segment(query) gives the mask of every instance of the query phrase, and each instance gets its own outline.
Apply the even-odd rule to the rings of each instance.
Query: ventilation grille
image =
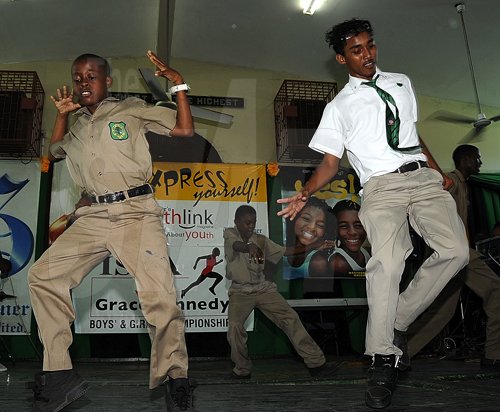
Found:
[[[274,102],[277,155],[278,162],[284,164],[318,164],[322,158],[321,154],[309,148],[308,145],[320,121],[325,106],[337,94],[337,84],[333,82],[325,82],[293,80],[285,80],[275,98]]]
[[[0,158],[31,158],[40,156],[42,137],[41,129],[44,99],[44,91],[36,72],[30,71],[0,71]]]

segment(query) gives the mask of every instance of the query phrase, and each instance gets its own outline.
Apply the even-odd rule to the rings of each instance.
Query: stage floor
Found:
[[[364,401],[367,361],[350,357],[329,359],[345,361],[335,376],[324,381],[312,379],[302,362],[296,357],[254,360],[254,371],[250,380],[235,380],[230,377],[231,365],[229,359],[191,359],[190,374],[196,381],[195,399],[197,410],[201,412],[260,412],[283,411],[287,412],[360,411],[367,411]],[[400,380],[392,405],[385,411],[454,412],[500,411],[500,372],[486,372],[480,369],[479,360],[451,360],[435,358],[413,360],[412,370],[407,378]],[[163,387],[153,391],[148,391],[148,361],[120,361],[108,362],[75,362],[75,368],[91,386],[86,395],[67,407],[64,411],[165,411]],[[5,372],[0,372],[0,411],[5,412],[15,412],[30,411],[31,392],[25,388],[25,383],[33,379],[33,374],[41,368],[39,362],[18,362],[13,365],[1,360],[9,369]]]

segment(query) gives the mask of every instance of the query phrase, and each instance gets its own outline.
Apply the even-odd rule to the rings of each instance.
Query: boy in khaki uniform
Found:
[[[257,308],[286,333],[298,354],[302,357],[312,376],[317,377],[325,377],[333,374],[339,366],[332,362],[327,362],[323,353],[319,347],[307,332],[301,322],[298,315],[288,304],[278,291],[275,283],[265,279],[264,266],[266,260],[278,264],[285,252],[285,247],[275,243],[263,235],[254,233],[256,222],[256,212],[254,208],[248,205],[241,205],[235,212],[235,228],[227,228],[224,232],[224,247],[227,265],[226,270],[226,277],[232,281],[229,291],[228,322],[228,340],[231,347],[231,358],[235,365],[232,372],[234,378],[250,378],[252,365],[248,355],[247,344],[247,335],[244,324],[251,312]]]
[[[121,101],[107,96],[112,81],[108,62],[100,56],[85,54],[76,58],[72,66],[73,93],[69,93],[65,85],[52,99],[58,111],[49,149],[49,158],[56,161],[65,158],[72,178],[90,197],[92,205],[79,208],[75,212],[77,219],[50,247],[29,270],[29,286],[32,304],[44,350],[43,372],[36,375],[33,388],[35,396],[34,411],[58,411],[84,394],[88,385],[73,371],[68,349],[72,342],[71,324],[75,319],[70,290],[79,285],[90,270],[111,254],[117,258],[134,278],[138,295],[145,318],[149,324],[152,341],[150,371],[150,389],[155,388],[168,380],[166,387],[167,411],[192,410],[192,394],[187,374],[188,359],[184,336],[184,317],[176,302],[176,293],[167,252],[167,243],[161,220],[162,210],[154,199],[152,187],[147,183],[152,174],[152,162],[145,135],[149,131],[174,136],[193,136],[193,123],[186,93],[188,87],[180,74],[160,61],[150,50],[147,55],[158,68],[156,75],[164,77],[175,85],[177,92],[177,111],[161,107],[150,106],[140,99],[131,98]],[[70,112],[75,112],[76,122],[67,133],[68,119]]]

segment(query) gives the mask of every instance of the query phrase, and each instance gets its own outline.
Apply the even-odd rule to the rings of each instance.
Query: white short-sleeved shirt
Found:
[[[349,81],[339,93],[325,108],[319,125],[309,145],[314,150],[341,158],[346,149],[349,162],[358,174],[362,186],[372,177],[392,172],[404,164],[417,160],[426,160],[426,156],[422,153],[409,154],[391,149],[387,142],[386,129],[386,105],[374,88],[361,84],[367,80],[349,76]],[[377,85],[393,96],[399,111],[400,122],[399,141],[399,148],[410,147],[419,145],[419,139],[416,127],[416,122],[418,118],[418,111],[416,99],[410,79],[403,74],[382,72],[378,68],[374,77],[378,76]]]

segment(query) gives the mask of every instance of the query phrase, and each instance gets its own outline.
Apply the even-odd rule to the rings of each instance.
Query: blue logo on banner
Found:
[[[32,255],[34,246],[34,240],[32,231],[23,221],[13,216],[0,213],[0,219],[4,221],[8,229],[5,233],[0,233],[0,238],[10,238],[12,245],[10,254],[5,251],[1,251],[4,258],[10,260],[12,268],[8,276],[12,276],[22,270],[28,263]],[[21,182],[16,182],[5,173],[0,179],[0,195],[4,195],[11,194],[4,203],[0,204],[0,211],[4,208],[6,204],[18,194],[26,185],[29,181],[29,178]]]

